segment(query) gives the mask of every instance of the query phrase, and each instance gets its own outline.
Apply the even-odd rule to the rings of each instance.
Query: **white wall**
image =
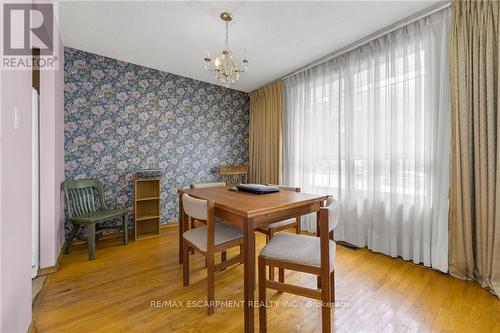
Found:
[[[32,109],[31,92],[31,70],[19,70],[15,71],[0,71],[0,333],[23,333],[27,331],[32,320],[31,279],[31,237],[32,232],[31,217],[31,116]],[[64,238],[63,204],[59,186],[64,179],[64,74],[63,70],[64,52],[60,39],[58,53],[59,67],[58,71],[41,71],[41,98],[40,102],[41,136],[41,160],[43,171],[40,176],[43,181],[41,189],[41,213],[43,217],[41,224],[42,239],[41,250],[41,267],[54,266]],[[14,110],[15,106],[21,113],[21,129],[14,129]],[[0,37],[3,29],[0,24]],[[4,15],[0,8],[0,16]]]
[[[31,143],[32,127],[31,120],[32,104],[31,71],[27,70],[17,71],[0,71],[0,333],[25,333],[30,325],[32,316],[31,297],[31,237],[32,232],[31,221]],[[19,129],[14,129],[14,111],[16,107],[20,111],[21,125]],[[0,24],[0,36],[3,36],[3,24]],[[0,17],[3,17],[3,5],[0,9]],[[4,47],[2,41],[0,47]],[[0,52],[3,55],[3,48]]]
[[[31,71],[1,71],[0,76],[0,99],[1,103],[0,112],[0,228],[0,333],[11,333],[26,332],[31,322],[31,173]],[[21,129],[14,130],[14,110],[16,106],[21,113]]]

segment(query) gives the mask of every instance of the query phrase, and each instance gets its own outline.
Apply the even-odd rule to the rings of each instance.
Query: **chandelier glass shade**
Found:
[[[226,32],[225,47],[222,52],[213,59],[208,55],[204,59],[206,69],[214,73],[216,79],[227,87],[239,80],[240,74],[244,72],[248,71],[248,59],[239,60],[239,58],[235,57],[228,47],[228,24],[232,19],[232,15],[227,12],[220,13],[220,17],[226,24]]]

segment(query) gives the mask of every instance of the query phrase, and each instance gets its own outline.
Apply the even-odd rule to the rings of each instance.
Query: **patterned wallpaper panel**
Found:
[[[112,207],[128,207],[132,213],[133,186],[132,174],[135,170],[146,168],[156,168],[165,172],[162,181],[162,224],[177,220],[177,189],[194,183],[219,181],[218,165],[239,165],[248,163],[248,148],[249,98],[245,93],[93,54],[70,48],[65,48],[65,180],[84,178],[97,178],[104,182],[106,203]]]

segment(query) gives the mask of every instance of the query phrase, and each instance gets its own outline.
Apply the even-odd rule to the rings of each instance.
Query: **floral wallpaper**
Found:
[[[176,190],[192,183],[214,182],[219,180],[217,167],[221,165],[239,165],[248,163],[248,144],[249,98],[245,93],[85,52],[77,49],[65,48],[65,179],[98,178],[104,183],[106,203],[111,207],[128,207],[132,214],[133,202],[133,172],[139,169],[150,168],[162,170],[162,224],[177,220],[178,207]]]

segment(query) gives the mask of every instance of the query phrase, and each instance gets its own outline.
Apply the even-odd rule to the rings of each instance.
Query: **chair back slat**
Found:
[[[93,192],[92,192],[89,187],[88,191],[88,195],[87,193],[89,207],[96,207],[95,203],[94,196]]]
[[[72,189],[68,191],[70,191],[72,198],[72,204],[71,206],[73,207],[76,214],[76,216],[84,215],[85,213],[81,206],[81,205],[78,193],[77,194],[77,189]]]
[[[78,198],[78,203],[79,201],[81,211],[85,214],[89,214],[90,212],[88,208],[86,207],[86,203],[84,191],[87,188],[80,188],[76,190],[76,191]]]
[[[85,188],[69,189],[68,191],[70,195],[70,206],[73,210],[72,215],[75,216],[79,216],[94,213],[98,208],[96,204],[94,199],[95,193],[92,187]]]
[[[82,188],[77,188],[79,189],[72,190],[74,191],[78,201],[79,209],[84,213],[82,214],[87,214],[89,213],[85,206],[85,202]]]
[[[91,189],[92,188],[82,188],[81,191],[82,192],[81,195],[84,209],[87,213],[92,211],[92,209],[90,205],[90,200],[89,195],[88,195]]]
[[[64,184],[64,188],[67,214],[69,218],[90,214],[95,212],[100,208],[106,208],[103,199],[103,190],[102,183],[96,179],[81,179],[83,180],[65,181]],[[96,202],[96,195],[98,200]]]
[[[83,193],[83,200],[85,205],[84,205],[88,213],[89,212],[95,212],[97,207],[96,208],[95,203],[93,199],[94,195],[93,191],[91,187],[86,188],[82,189]]]
[[[92,207],[96,207],[95,201],[95,197],[92,192],[89,192],[90,199],[91,201],[91,205]]]
[[[68,190],[69,198],[71,199],[67,202],[69,209],[69,215],[73,216],[77,216],[82,215],[84,214],[80,211],[79,206],[77,203],[78,202],[77,197],[75,194],[75,192],[72,188],[71,190]]]

